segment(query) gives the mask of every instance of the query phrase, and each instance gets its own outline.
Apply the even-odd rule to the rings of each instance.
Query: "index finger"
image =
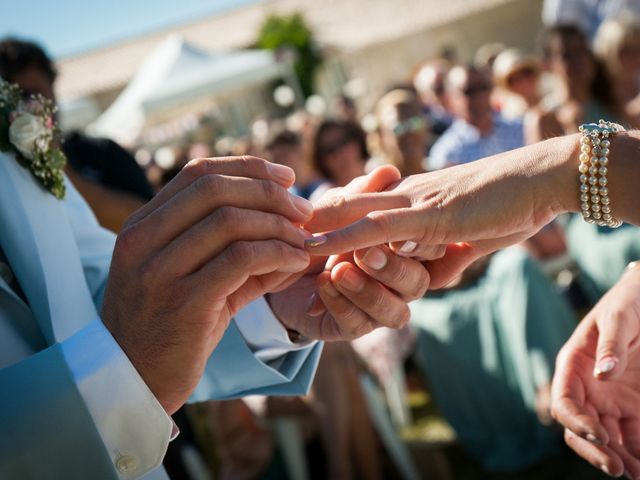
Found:
[[[343,190],[340,194],[323,197],[314,204],[314,216],[304,227],[311,232],[322,232],[336,229],[357,221],[373,211],[386,210],[409,206],[409,202],[393,191],[368,193],[347,193]]]
[[[413,240],[416,236],[416,231],[419,227],[416,216],[416,212],[411,208],[402,208],[403,199],[382,194],[377,194],[367,197],[361,196],[353,196],[346,205],[338,204],[336,210],[342,213],[333,213],[337,216],[342,214],[351,219],[355,217],[361,219],[343,228],[310,239],[305,243],[307,248],[312,255],[327,255],[343,253],[395,241]],[[363,211],[365,216],[361,218]]]

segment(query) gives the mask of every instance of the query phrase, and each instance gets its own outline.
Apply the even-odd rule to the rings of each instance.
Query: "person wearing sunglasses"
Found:
[[[312,157],[314,169],[327,181],[318,186],[309,197],[313,200],[319,198],[330,188],[344,186],[355,178],[364,174],[366,162],[369,158],[365,132],[357,124],[347,120],[339,120],[329,119],[320,124],[315,135],[312,148]]]
[[[456,119],[451,126],[433,146],[430,152],[428,165],[430,170],[439,169],[476,160],[520,147],[524,144],[522,123],[518,121],[508,121],[491,109],[490,98],[492,86],[488,73],[475,67],[467,65],[457,65],[451,69],[445,81],[447,107]]]
[[[376,107],[379,140],[382,156],[386,162],[396,166],[404,176],[423,172],[426,154],[430,136],[428,118],[424,115],[421,103],[415,94],[408,90],[400,89],[395,89],[384,95],[379,101]]]
[[[527,55],[519,49],[509,48],[498,55],[492,68],[493,81],[496,86],[501,114],[507,118],[512,119],[522,118],[528,110],[537,106],[540,100],[539,82],[540,78],[540,67],[536,58]]]

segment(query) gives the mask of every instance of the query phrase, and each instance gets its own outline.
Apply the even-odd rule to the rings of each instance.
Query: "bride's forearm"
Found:
[[[551,139],[533,146],[531,168],[540,173],[537,183],[539,191],[538,197],[557,214],[569,212],[580,212],[580,208],[578,171],[580,150],[580,134]],[[609,138],[611,142],[607,176],[611,210],[615,218],[640,226],[640,205],[638,201],[638,184],[640,180],[640,131],[621,132]]]
[[[617,135],[611,142],[611,158],[609,164],[609,194],[611,198],[611,207],[614,214],[618,219],[640,226],[640,203],[639,198],[640,166],[640,131],[636,130]]]

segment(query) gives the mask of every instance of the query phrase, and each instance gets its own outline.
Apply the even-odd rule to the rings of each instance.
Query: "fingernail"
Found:
[[[364,282],[363,278],[352,269],[347,269],[339,281],[339,284],[345,288],[352,291],[357,292],[361,291],[364,287]]]
[[[406,254],[408,254],[414,251],[417,247],[417,243],[412,241],[406,241],[399,250],[399,253]]]
[[[290,182],[295,179],[295,175],[294,171],[290,168],[283,165],[278,164],[274,163],[267,163],[267,169],[270,175],[276,178],[285,182]]]
[[[307,217],[311,216],[313,212],[313,206],[311,202],[303,198],[296,195],[289,195],[295,208],[299,210],[301,213]]]
[[[597,377],[609,372],[614,369],[618,362],[618,358],[611,356],[607,356],[609,357],[605,357],[598,362],[594,370],[594,375]]]
[[[366,252],[362,258],[363,263],[374,270],[380,270],[386,266],[387,262],[387,257],[381,249],[376,247],[372,247]]]
[[[309,314],[312,310],[315,305],[317,297],[317,294],[315,293],[314,292],[311,296],[306,308],[305,309],[305,314]]]
[[[323,286],[321,287],[326,294],[334,298],[340,296],[340,292],[337,291],[332,284],[332,283],[329,279],[325,284],[321,285]]]
[[[590,433],[589,432],[586,436],[586,440],[594,444],[601,445],[602,443],[596,436]]]
[[[311,248],[316,247],[322,245],[327,242],[327,237],[322,235],[319,235],[305,240],[305,246]]]
[[[611,476],[611,474],[607,466],[605,465],[601,465],[601,470],[607,475]]]

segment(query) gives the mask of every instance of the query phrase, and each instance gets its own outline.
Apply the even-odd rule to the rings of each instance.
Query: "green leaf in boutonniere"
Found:
[[[65,189],[63,171],[66,160],[64,153],[57,147],[57,139],[59,132],[54,123],[55,108],[52,102],[40,95],[30,96],[27,100],[23,99],[19,88],[0,79],[0,151],[13,151],[19,164],[30,171],[34,178],[46,189],[58,199],[65,198]]]

